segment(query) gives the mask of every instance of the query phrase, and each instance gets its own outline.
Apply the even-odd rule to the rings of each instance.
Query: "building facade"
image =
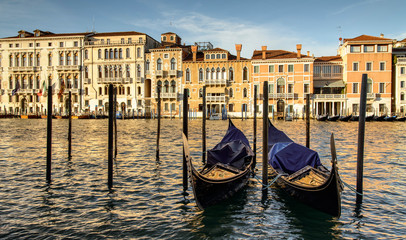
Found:
[[[396,109],[396,113],[401,114],[399,115],[404,115],[406,107],[406,39],[403,39],[395,44],[393,50],[393,69],[392,67],[393,72],[392,76],[393,80],[393,90],[392,94],[393,96],[392,109]]]

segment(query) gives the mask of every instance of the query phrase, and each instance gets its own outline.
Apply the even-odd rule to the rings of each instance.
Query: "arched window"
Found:
[[[188,67],[186,70],[186,81],[190,82],[190,71]]]
[[[243,98],[247,98],[248,95],[247,88],[244,88],[243,91]]]
[[[68,65],[72,65],[71,57],[71,53],[68,53],[66,59],[66,64]]]
[[[40,66],[41,65],[40,62],[40,54],[37,54],[36,57],[36,66]]]
[[[203,70],[201,67],[199,70],[199,82],[203,81]]]
[[[171,93],[176,93],[176,83],[173,79],[171,82]]]
[[[405,100],[405,94],[402,92],[400,96],[400,100],[403,101]]]
[[[130,87],[127,87],[127,95],[131,95],[130,92]]]
[[[118,50],[116,49],[114,49],[114,59],[118,59]]]
[[[210,59],[210,55],[208,54],[206,54],[206,59]]]
[[[130,49],[128,48],[126,48],[126,58],[130,58]]]
[[[212,80],[215,79],[215,70],[213,67],[211,70],[211,78]]]
[[[102,51],[100,48],[98,51],[98,59],[101,59],[102,57]]]
[[[88,68],[86,65],[85,70],[85,78],[89,78],[89,75]]]
[[[48,58],[48,66],[52,66],[52,53],[49,53]]]
[[[220,68],[218,67],[216,71],[216,79],[220,79]]]
[[[147,71],[149,71],[150,67],[150,63],[148,59],[146,62],[145,69]]]
[[[29,84],[28,89],[33,89],[33,83],[34,85],[33,78],[31,75],[29,79]]]
[[[119,59],[122,59],[123,57],[123,53],[121,47],[119,50]]]
[[[77,65],[78,65],[78,53],[75,53],[74,56],[74,63],[72,64]],[[38,56],[37,64],[39,65],[38,60],[39,62],[39,58]]]
[[[137,77],[141,77],[141,66],[139,65],[137,65]]]
[[[109,77],[112,78],[113,76],[113,67],[111,66],[109,66]]]
[[[222,79],[226,79],[226,70],[223,66],[222,71]]]
[[[110,53],[109,58],[111,59],[115,58],[114,57],[113,53],[114,55],[113,50],[114,49],[110,49],[109,51]]]
[[[117,66],[114,66],[114,77],[117,78],[118,76],[118,70]]]
[[[162,60],[159,58],[157,61],[157,70],[162,70]]]
[[[206,80],[208,80],[210,75],[210,71],[209,68],[206,68]]]
[[[40,78],[38,75],[36,78],[36,89],[40,89],[41,88],[40,83]]]
[[[368,78],[367,81],[367,93],[372,93],[373,89],[373,82],[371,78]]]
[[[248,81],[248,69],[249,68],[245,67],[243,69],[243,81]]]
[[[108,59],[109,58],[108,49],[105,49],[105,59]]]
[[[85,95],[89,95],[88,92],[88,87],[85,87]]]
[[[106,65],[104,68],[105,72],[104,70],[104,77],[107,78],[108,76],[108,68]]]
[[[166,80],[164,83],[163,93],[168,93],[169,87],[169,81]]]
[[[98,66],[98,77],[101,78],[102,78],[102,67],[100,66]]]
[[[176,70],[176,61],[173,57],[171,60],[171,70]]]
[[[120,78],[124,77],[123,76],[122,66],[120,65],[118,69],[119,75]]]
[[[277,78],[277,93],[285,93],[285,80],[283,78],[279,78],[278,80]]]
[[[33,54],[30,54],[29,57],[29,61],[28,65],[31,66],[33,66]]]
[[[233,68],[230,68],[229,71],[229,79],[232,83],[234,80],[234,79],[233,76],[234,78],[233,73]]]
[[[126,77],[130,77],[131,76],[130,73],[130,66],[128,65],[126,65]]]
[[[229,90],[229,97],[232,98],[233,96],[233,90],[231,87]]]
[[[215,54],[211,54],[211,59],[215,59]]]
[[[201,87],[199,90],[199,98],[202,98],[203,96],[203,90]]]
[[[141,50],[138,46],[137,51],[137,58],[141,58]]]
[[[11,54],[9,57],[9,66],[12,67],[13,67],[13,57]]]
[[[27,57],[25,53],[23,56],[22,65],[23,67],[27,65]]]
[[[64,54],[62,53],[60,53],[60,58],[59,65],[64,65]]]
[[[158,88],[162,89],[162,83],[163,82],[159,81],[157,83],[157,90]]]
[[[85,50],[85,54],[84,58],[86,59],[90,58],[88,56],[88,50]]]

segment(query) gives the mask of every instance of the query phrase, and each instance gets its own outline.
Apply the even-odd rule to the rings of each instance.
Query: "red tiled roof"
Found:
[[[196,61],[204,61],[204,52],[198,51],[196,55]],[[184,61],[193,61],[193,53],[189,53],[183,60]],[[228,61],[232,60],[237,60],[237,56],[233,55],[228,53],[228,57]],[[240,60],[249,60],[246,58],[240,57]],[[213,61],[209,59],[208,61]],[[227,61],[227,60],[223,60],[226,61]],[[215,61],[217,61],[216,59]]]
[[[297,53],[295,52],[291,52],[283,50],[267,50],[266,53],[266,59],[280,59],[293,58],[297,58]],[[262,51],[260,50],[254,50],[253,54],[251,59],[262,59]],[[309,56],[305,55],[301,55],[302,58],[310,58]]]
[[[32,36],[27,36],[23,38],[35,38],[52,37],[57,37],[74,36],[81,35],[85,36],[89,34],[91,34],[91,32],[86,32],[82,33],[61,33],[57,34],[51,33],[44,35],[42,35],[38,37]],[[3,39],[20,38],[19,36],[14,36],[10,37],[2,38]]]
[[[361,35],[359,36],[354,38],[344,39],[344,42],[351,41],[377,41],[381,40],[382,42],[382,40],[391,41],[392,39],[380,37],[371,36],[367,35]]]
[[[215,48],[213,49],[206,50],[203,52],[216,52],[214,51],[218,52],[220,51],[224,52],[228,52],[229,51],[219,48]]]
[[[338,61],[342,61],[342,60],[341,56],[321,56],[323,57],[319,57],[315,59],[315,62],[323,62]]]
[[[398,42],[406,42],[406,38],[400,41]]]
[[[190,45],[186,45],[174,44],[168,44],[170,45],[166,45],[154,48],[151,50],[156,49],[168,49],[183,48],[190,48]]]
[[[147,35],[144,33],[133,31],[128,31],[126,32],[108,32],[100,33],[96,33],[92,36],[97,37],[115,36],[130,35]]]
[[[165,33],[160,34],[162,35],[171,34],[176,34],[172,32],[167,32]]]

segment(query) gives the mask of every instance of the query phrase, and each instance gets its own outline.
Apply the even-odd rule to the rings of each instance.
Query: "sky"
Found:
[[[198,42],[211,42],[213,46],[225,49],[236,55],[235,44],[242,44],[242,57],[251,58],[254,50],[260,50],[262,46],[267,46],[267,50],[279,50],[296,51],[296,44],[302,44],[302,54],[309,52],[317,57],[336,55],[340,37],[345,38],[352,38],[365,34],[379,37],[381,33],[386,37],[401,40],[406,38],[406,0],[343,0],[339,1],[325,0],[284,0],[280,1],[270,0],[232,1],[210,0],[201,1],[197,0],[166,1],[162,0],[118,0],[112,1],[100,0],[0,0],[0,38],[15,36],[19,30],[25,30],[31,32],[36,29],[58,33],[72,33],[92,31],[105,32],[135,31],[145,33],[159,41],[161,33],[170,32],[176,33],[182,38],[182,42],[188,45]]]

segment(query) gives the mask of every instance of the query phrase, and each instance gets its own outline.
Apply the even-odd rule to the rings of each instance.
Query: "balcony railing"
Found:
[[[162,99],[173,98],[177,98],[177,93],[161,93],[160,96]],[[155,94],[155,98],[158,98],[158,94],[156,92]]]
[[[322,79],[326,78],[331,79],[341,79],[343,78],[343,74],[341,73],[314,73],[313,76],[314,79]]]
[[[41,69],[41,67],[37,66],[25,66],[23,67],[10,67],[8,68],[10,72],[11,71],[40,71]]]
[[[397,62],[406,62],[406,57],[399,57],[398,59],[397,57]]]
[[[346,95],[344,94],[313,94],[313,99],[331,100],[340,99],[345,99],[346,97]]]
[[[89,41],[85,42],[85,45],[117,45],[121,45],[138,44],[145,44],[145,41],[143,40],[134,40],[130,41],[126,40],[124,41],[108,41],[110,42],[105,41],[101,42],[102,41]]]
[[[226,101],[226,97],[224,96],[207,96],[206,99],[207,97],[207,102],[224,102]]]
[[[163,75],[163,70],[156,70],[156,76],[158,77],[162,77]]]
[[[59,71],[78,71],[80,70],[80,66],[78,65],[58,65],[60,66],[56,66],[56,70]]]
[[[108,84],[112,83],[113,84],[124,84],[133,83],[133,79],[131,78],[98,78],[97,81],[98,84]]]
[[[177,70],[169,70],[169,75],[172,76],[177,76]]]
[[[64,94],[69,94],[69,92],[70,90],[72,94],[79,94],[80,93],[80,89],[76,88],[72,88],[70,89],[64,89]]]
[[[218,79],[214,80],[205,80],[205,84],[208,85],[225,85],[227,84],[227,80],[225,79]]]
[[[278,98],[285,99],[292,99],[296,96],[295,95],[294,93],[270,93],[269,95],[269,99],[280,99]]]
[[[142,82],[142,78],[140,77],[136,77],[136,81],[137,83],[141,83]]]
[[[85,78],[84,81],[85,84],[91,84],[91,79],[89,78]]]

